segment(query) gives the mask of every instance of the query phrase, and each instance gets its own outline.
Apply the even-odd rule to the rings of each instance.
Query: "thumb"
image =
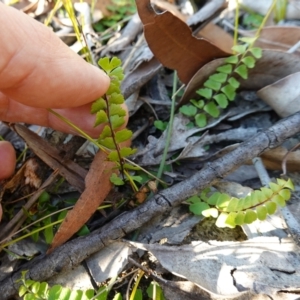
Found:
[[[12,145],[8,142],[4,141],[0,141],[0,181],[4,179],[8,178],[14,173],[16,162],[16,156],[15,151]]]

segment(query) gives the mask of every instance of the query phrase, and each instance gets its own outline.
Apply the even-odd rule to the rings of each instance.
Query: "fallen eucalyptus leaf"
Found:
[[[216,58],[227,57],[229,54],[223,51],[205,39],[198,39],[193,36],[191,30],[188,25],[176,17],[168,11],[158,14],[153,9],[149,0],[138,0],[136,3],[139,15],[144,26],[144,31],[145,37],[151,50],[159,61],[166,67],[177,70],[179,78],[183,83],[187,83],[197,70],[208,62]]]
[[[300,72],[297,72],[277,81],[276,82],[261,89],[257,92],[258,96],[274,109],[275,112],[281,117],[286,117],[300,110],[300,87],[299,83],[300,79]]]
[[[85,179],[86,185],[85,189],[76,203],[73,209],[68,212],[63,222],[55,235],[51,245],[47,253],[52,252],[57,247],[64,243],[76,233],[88,220],[105,199],[112,187],[112,183],[110,181],[110,177],[113,172],[115,166],[114,162],[107,161],[107,154],[100,150],[96,155],[88,173]],[[101,182],[101,192],[99,189],[99,182]]]

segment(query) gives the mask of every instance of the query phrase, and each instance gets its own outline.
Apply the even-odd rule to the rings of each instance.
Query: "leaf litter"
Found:
[[[256,229],[243,228],[248,235],[249,241],[231,243],[210,241],[207,243],[194,241],[187,245],[171,246],[180,243],[191,232],[191,228],[200,221],[200,217],[190,216],[187,210],[179,211],[175,207],[171,214],[159,216],[141,228],[140,241],[145,244],[133,243],[136,248],[144,249],[143,260],[148,250],[156,259],[156,267],[162,274],[166,274],[165,269],[177,276],[187,279],[189,283],[194,284],[211,299],[247,299],[255,299],[256,294],[266,294],[279,299],[284,299],[284,293],[294,293],[299,289],[299,254],[294,242],[285,232],[292,229],[292,237],[297,238],[297,224],[286,217],[289,213],[297,219],[296,213],[292,214],[288,205],[288,213],[283,213],[290,227],[282,226],[280,233],[277,232],[278,222],[283,222],[280,216],[258,224]],[[166,132],[160,133],[153,125],[153,112],[138,97],[150,97],[151,106],[156,112],[156,117],[165,118],[167,106],[158,104],[162,99],[151,98],[151,95],[162,95],[154,92],[149,80],[166,77],[168,72],[162,66],[177,70],[179,78],[188,85],[178,104],[187,103],[208,76],[212,74],[216,67],[223,64],[224,58],[215,58],[228,56],[227,46],[225,52],[209,42],[209,33],[205,36],[208,40],[197,40],[184,22],[167,12],[157,13],[149,8],[149,1],[138,1],[138,7],[145,30],[146,43],[142,38],[139,48],[132,51],[130,43],[139,39],[140,31],[124,30],[115,44],[103,48],[103,53],[122,52],[117,54],[125,60],[129,57],[122,89],[126,98],[134,94],[131,111],[135,113],[132,117],[132,124],[142,125],[137,121],[143,116],[149,120],[148,126],[139,133],[134,142],[140,148],[135,158],[138,163],[155,171],[165,146]],[[271,50],[263,50],[263,56],[257,63],[256,68],[249,71],[249,78],[241,81],[241,90],[245,93],[260,90],[257,95],[269,105],[256,98],[252,103],[239,95],[240,99],[204,128],[187,128],[188,119],[179,113],[175,115],[168,157],[169,168],[165,174],[172,174],[173,182],[178,182],[196,172],[219,155],[223,155],[220,151],[247,139],[266,128],[266,123],[258,124],[255,120],[254,115],[276,121],[281,116],[287,116],[292,112],[298,111],[295,100],[298,96],[297,81],[300,64],[298,58],[292,54]],[[81,195],[83,206],[79,203],[79,214],[74,209],[75,220],[82,214],[86,222],[112,187],[110,186],[101,191],[101,195],[96,195],[99,190],[97,183],[89,180],[86,184],[87,192],[92,195],[85,198]],[[128,242],[120,242],[112,252],[114,258],[103,258],[109,264],[104,277],[96,279],[101,272],[101,258],[97,258],[99,267],[93,266],[90,272],[96,274],[94,278],[98,283],[112,276],[112,271],[117,269],[121,270],[128,267],[128,254],[117,255],[118,251],[128,249]],[[280,170],[280,163],[291,146],[286,144],[279,148],[263,153],[263,158],[270,169]],[[295,151],[287,160],[287,165],[297,171],[299,154]],[[281,29],[268,29],[275,43]],[[88,176],[102,177],[102,185],[109,176],[105,173],[94,175],[90,171]],[[91,198],[95,202],[90,212],[85,214],[86,206],[90,205]],[[235,184],[229,182],[228,186],[234,191],[240,190]],[[272,231],[275,236],[265,236],[258,238],[252,235],[258,234],[269,235]],[[298,205],[294,200],[292,210],[297,211]],[[203,44],[206,49],[201,57],[199,46],[202,51]],[[77,230],[67,232],[67,239]],[[104,159],[97,163],[103,166]],[[190,291],[190,300],[195,295]],[[272,108],[278,115],[270,113]],[[274,276],[281,279],[274,282]],[[282,97],[287,101],[283,106]],[[116,263],[109,267],[110,261]],[[178,38],[182,32],[184,38]],[[195,51],[198,57],[195,63]],[[135,103],[139,103],[139,107],[135,108]],[[249,290],[245,293],[241,287]],[[158,240],[165,245],[157,244]],[[172,38],[166,41],[166,36]],[[192,57],[192,62],[187,61]]]

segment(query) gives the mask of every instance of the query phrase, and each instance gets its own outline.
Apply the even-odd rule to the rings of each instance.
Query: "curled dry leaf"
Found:
[[[144,31],[145,37],[151,50],[159,61],[166,67],[177,70],[180,80],[184,83],[188,83],[197,70],[215,58],[227,57],[229,53],[223,51],[213,44],[204,39],[198,39],[192,35],[191,30],[188,25],[176,17],[168,11],[158,14],[155,12],[149,0],[140,0],[136,2],[139,15],[144,25]]]
[[[258,96],[274,109],[278,115],[282,117],[286,117],[300,110],[300,87],[299,83],[300,79],[300,72],[297,72],[277,81],[276,82],[261,89],[257,92]]]
[[[6,182],[1,182],[0,197],[0,204],[2,199],[5,192],[13,193],[17,191],[18,190],[24,190],[25,184],[27,184],[31,186],[32,187],[38,188],[41,182],[40,178],[35,174],[37,170],[38,166],[38,163],[37,163],[35,158],[30,158],[24,163],[23,164],[21,168],[15,173],[13,177],[8,180],[4,181]],[[2,235],[4,230],[3,231],[3,227],[0,233],[0,239]],[[30,177],[29,174],[33,174]],[[25,172],[26,174],[28,176],[25,176]],[[1,221],[1,216],[0,219]]]
[[[260,89],[277,81],[289,75],[300,71],[300,62],[297,56],[284,52],[273,50],[263,50],[262,58],[257,61],[255,68],[249,70],[248,75],[248,79],[238,79],[241,85],[241,89],[255,90]],[[225,63],[223,58],[212,61],[199,70],[193,77],[187,86],[183,96],[180,101],[179,105],[182,105],[186,103],[196,95],[196,90],[202,86],[209,76],[213,74],[217,68]]]
[[[300,39],[300,28],[296,26],[271,26],[269,27],[265,27],[261,32],[259,37],[255,43],[255,46],[265,49],[269,49],[287,51],[297,43]],[[243,31],[242,34],[246,36],[250,36],[254,37],[257,31]],[[300,51],[298,48],[295,52],[295,54],[300,55]]]
[[[178,18],[183,21],[185,21],[187,20],[187,16],[182,13],[174,3],[169,2],[162,0],[152,0],[153,3],[162,10],[167,10],[169,11]]]

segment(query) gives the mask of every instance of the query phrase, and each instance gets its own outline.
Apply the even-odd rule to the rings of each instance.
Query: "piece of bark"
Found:
[[[41,256],[25,265],[19,270],[10,275],[4,280],[0,282],[0,293],[3,300],[7,299],[16,294],[19,286],[16,280],[21,279],[21,270],[29,270],[27,276],[36,281],[42,281],[60,273],[65,272],[73,268],[89,256],[103,248],[113,240],[116,240],[137,229],[154,217],[165,212],[170,211],[173,207],[178,205],[189,197],[197,193],[221,179],[228,173],[252,158],[260,155],[265,151],[277,147],[287,139],[300,132],[300,112],[280,121],[273,126],[240,145],[240,146],[231,152],[213,162],[208,164],[200,171],[186,180],[160,192],[144,203],[135,209],[119,216],[110,223],[97,230],[91,234],[85,237],[81,237],[71,241],[56,249],[49,256]]]

